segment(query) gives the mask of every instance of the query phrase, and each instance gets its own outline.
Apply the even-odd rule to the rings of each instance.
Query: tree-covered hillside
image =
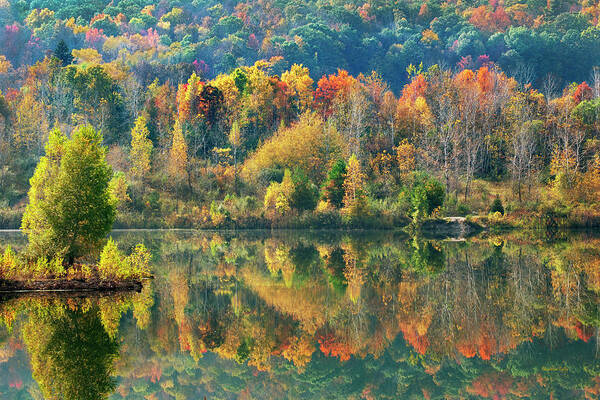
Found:
[[[411,222],[418,224],[429,217],[478,215],[495,223],[533,227],[588,226],[600,224],[600,38],[597,26],[600,5],[592,2],[450,2],[318,1],[180,2],[60,2],[41,1],[0,2],[0,153],[0,226],[18,227],[33,170],[53,129],[58,128],[67,136],[84,124],[101,131],[108,161],[116,173],[110,186],[118,205],[117,226],[220,227],[395,227]]]
[[[105,63],[119,59],[131,66],[144,62],[165,64],[194,63],[197,71],[211,79],[238,66],[251,65],[260,58],[275,61],[279,74],[296,62],[310,68],[312,78],[316,80],[342,67],[354,75],[377,70],[396,92],[407,81],[406,66],[415,64],[471,67],[493,62],[510,74],[532,82],[539,88],[550,75],[561,87],[570,82],[587,80],[593,67],[600,62],[600,32],[596,26],[600,9],[595,1],[526,0],[455,1],[313,0],[220,1],[212,0],[179,1],[123,0],[117,1],[95,0],[76,1],[38,0],[4,0],[0,5],[0,50],[15,67],[39,61],[63,39],[71,49],[96,49]]]

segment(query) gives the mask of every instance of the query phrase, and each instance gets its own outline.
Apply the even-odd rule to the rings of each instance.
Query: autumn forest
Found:
[[[489,225],[527,227],[552,224],[572,227],[593,226],[597,223],[600,176],[598,140],[600,82],[597,19],[600,7],[590,2],[463,3],[355,2],[316,2],[317,14],[309,14],[309,5],[296,2],[228,2],[196,1],[189,4],[129,2],[76,2],[71,5],[43,0],[0,3],[0,17],[5,25],[0,37],[0,226],[18,229],[27,199],[29,180],[53,129],[68,135],[79,126],[88,125],[102,133],[107,160],[115,173],[110,187],[118,204],[116,227],[266,228],[271,227],[393,227],[433,217],[478,215]]]

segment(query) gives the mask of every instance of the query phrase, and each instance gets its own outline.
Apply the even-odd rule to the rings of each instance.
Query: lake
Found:
[[[596,399],[600,392],[599,328],[600,324],[600,237],[588,234],[573,234],[555,238],[534,238],[522,233],[472,238],[465,241],[434,241],[388,232],[353,234],[341,232],[247,232],[123,231],[112,234],[124,251],[142,241],[152,252],[155,279],[139,293],[108,295],[37,295],[3,299],[0,305],[0,398],[5,399],[383,399],[517,399]],[[22,248],[26,243],[21,234],[0,232],[0,247]]]

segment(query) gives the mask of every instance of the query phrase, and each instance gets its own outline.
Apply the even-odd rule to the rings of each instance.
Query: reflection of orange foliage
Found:
[[[283,357],[292,362],[301,372],[310,361],[315,348],[312,337],[304,335],[299,337],[294,336],[289,339],[289,344],[282,352]]]
[[[491,356],[497,351],[497,344],[496,339],[492,336],[491,329],[483,328],[480,334],[478,342],[478,348],[480,357],[484,360],[490,360]]]
[[[426,400],[430,400],[431,396],[428,390],[427,390],[423,388],[422,389],[423,396]]]
[[[417,291],[418,287],[417,282],[407,279],[399,284],[398,293],[398,298],[401,304],[401,311],[398,316],[398,325],[403,334],[405,340],[420,354],[425,354],[430,344],[429,340],[426,336],[434,314],[428,308],[418,309],[414,309],[413,302],[418,299]]]
[[[430,343],[428,338],[424,335],[419,335],[416,329],[412,326],[400,323],[400,329],[402,330],[405,340],[420,354],[425,354]]]
[[[346,361],[350,359],[351,354],[351,349],[349,345],[345,343],[340,342],[333,334],[327,334],[327,335],[319,337],[318,341],[320,345],[320,349],[324,355],[334,357],[339,357],[340,361]]]
[[[591,326],[586,326],[581,323],[582,322],[577,321],[575,325],[575,330],[576,332],[578,337],[582,340],[587,343],[593,335],[595,330],[595,328]]]
[[[506,398],[506,395],[509,394],[513,383],[513,378],[508,375],[500,373],[491,373],[478,376],[467,389],[470,394],[479,396],[485,398],[501,399]]]
[[[600,397],[600,377],[597,377],[593,379],[593,384],[589,386],[585,387],[584,386],[585,399],[596,399]]]
[[[153,363],[151,367],[149,372],[150,376],[150,381],[153,383],[159,382],[162,375],[162,370],[159,364],[157,363]]]
[[[467,338],[468,339],[463,339],[459,341],[456,345],[457,350],[465,357],[468,358],[472,358],[476,356],[477,352],[477,346],[471,340]]]

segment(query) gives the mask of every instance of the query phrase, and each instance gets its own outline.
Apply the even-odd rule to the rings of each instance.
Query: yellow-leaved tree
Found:
[[[403,175],[415,170],[416,166],[416,147],[405,139],[395,148],[398,167],[400,171]]]
[[[361,218],[369,215],[368,207],[365,189],[365,176],[363,172],[359,161],[355,154],[352,154],[347,163],[347,171],[343,186],[345,191],[343,202],[344,205],[341,211],[343,216],[351,223],[356,221],[357,218]]]
[[[241,134],[241,130],[238,121],[234,121],[231,128],[228,139],[231,144],[233,148],[234,175],[234,185],[235,191],[237,194],[238,175],[238,171],[237,164],[238,158],[237,156],[239,147],[240,147],[242,139]]]
[[[187,155],[187,145],[185,140],[180,122],[176,120],[173,131],[172,144],[169,155],[168,172],[171,177],[181,179],[185,176],[186,169],[188,160]]]
[[[298,168],[305,172],[313,182],[322,182],[325,177],[328,165],[330,165],[341,156],[346,146],[340,134],[333,128],[325,125],[321,117],[314,113],[305,113],[298,122],[289,127],[281,127],[272,138],[267,141],[250,157],[246,161],[242,171],[242,176],[247,179],[256,179],[264,169],[277,168],[286,168],[293,169]]]
[[[312,103],[314,95],[313,90],[313,79],[310,77],[308,68],[294,63],[289,71],[284,72],[281,76],[282,81],[287,84],[291,95],[299,111],[303,112],[309,108]]]
[[[146,119],[142,116],[137,118],[137,119],[131,133],[132,138],[131,143],[130,159],[132,164],[132,170],[131,168],[132,175],[138,178],[145,178],[150,171],[151,165],[151,155],[153,148],[152,142],[149,138],[149,132]]]
[[[290,202],[292,193],[294,189],[294,185],[290,170],[286,169],[281,183],[276,182],[272,182],[267,189],[264,200],[264,207],[267,212],[274,212],[283,215],[291,210]]]

